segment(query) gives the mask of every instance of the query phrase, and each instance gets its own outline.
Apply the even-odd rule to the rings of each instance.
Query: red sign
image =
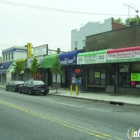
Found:
[[[80,73],[80,69],[75,69],[75,73]]]

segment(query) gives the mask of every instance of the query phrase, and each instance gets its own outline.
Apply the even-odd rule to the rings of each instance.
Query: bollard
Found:
[[[76,95],[79,95],[78,86],[76,84]]]

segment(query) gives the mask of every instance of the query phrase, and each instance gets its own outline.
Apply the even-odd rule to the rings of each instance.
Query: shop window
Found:
[[[140,62],[134,62],[132,63],[131,64],[131,87],[136,87],[136,85],[140,85]]]
[[[101,71],[101,85],[106,85],[106,72],[105,68],[102,68]]]
[[[95,78],[94,83],[95,81],[95,85],[100,85],[101,83],[101,75],[100,70],[101,69],[97,68],[95,70],[94,76]]]
[[[131,85],[130,80],[130,63],[121,63],[123,64],[119,64],[119,86],[122,87],[130,87],[130,83]]]
[[[89,69],[88,74],[88,84],[93,85],[94,83],[94,69]]]
[[[107,84],[111,86],[115,84],[115,68],[114,67],[110,67],[109,69],[108,67],[108,77]]]

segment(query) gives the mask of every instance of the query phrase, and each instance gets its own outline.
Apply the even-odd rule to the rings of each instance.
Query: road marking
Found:
[[[3,101],[0,100],[0,104],[7,106],[11,108],[13,108],[17,110],[19,110],[28,114],[33,115],[40,118],[56,123],[69,128],[80,131],[93,136],[96,137],[103,139],[110,140],[123,140],[123,139],[111,136],[111,135],[100,132],[90,129],[74,124],[58,119],[53,117],[47,116],[37,112],[30,110],[27,109],[16,105],[14,104],[13,104]]]

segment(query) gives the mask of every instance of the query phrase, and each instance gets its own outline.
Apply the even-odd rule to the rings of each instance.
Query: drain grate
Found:
[[[125,104],[121,102],[118,102],[110,101],[110,104],[114,105],[118,105],[123,106]]]

